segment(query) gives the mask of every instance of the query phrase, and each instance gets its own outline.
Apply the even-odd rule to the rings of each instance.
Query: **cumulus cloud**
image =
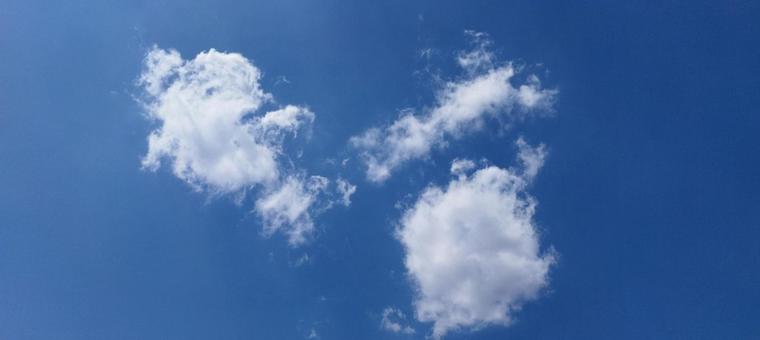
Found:
[[[265,104],[276,105],[273,96],[263,90],[260,84],[261,71],[242,55],[217,51],[213,49],[200,53],[192,59],[184,60],[176,50],[166,50],[155,47],[147,54],[139,83],[146,93],[142,101],[149,117],[160,125],[148,136],[148,151],[142,160],[144,169],[157,170],[164,162],[169,164],[175,176],[189,184],[197,191],[205,191],[215,195],[231,194],[244,195],[249,189],[258,188],[263,194],[256,202],[255,211],[263,219],[265,235],[282,230],[289,236],[291,244],[301,244],[313,228],[310,212],[320,193],[330,184],[326,178],[315,176],[292,175],[300,172],[286,169],[283,165],[285,138],[295,135],[314,121],[315,115],[306,107],[291,105],[280,106],[270,111],[263,110]]]
[[[414,329],[407,325],[403,325],[406,323],[406,316],[401,310],[391,307],[387,307],[383,310],[381,322],[381,326],[384,330],[396,333],[411,334],[415,333]]]
[[[499,62],[490,48],[492,43],[486,34],[468,31],[474,46],[472,50],[459,53],[456,60],[466,74],[463,78],[448,82],[438,91],[435,103],[429,108],[420,113],[404,109],[399,118],[387,126],[372,128],[357,136],[351,138],[350,143],[359,150],[366,167],[366,176],[370,181],[381,182],[387,179],[395,168],[408,161],[427,157],[434,148],[445,146],[448,139],[455,139],[480,129],[488,117],[504,121],[515,120],[532,113],[550,110],[556,91],[542,88],[538,76],[529,75],[525,83],[517,85],[513,84],[513,77],[520,71],[510,62]]]
[[[548,272],[554,261],[553,251],[542,252],[533,217],[537,203],[525,190],[543,163],[546,153],[543,146],[531,147],[520,138],[517,142],[519,166],[509,169],[487,166],[470,173],[474,166],[472,162],[457,159],[452,166],[452,173],[458,175],[445,187],[430,186],[422,192],[415,204],[406,211],[401,219],[397,235],[405,250],[405,265],[417,291],[414,304],[417,319],[424,322],[433,322],[433,337],[440,338],[451,330],[482,327],[488,325],[509,325],[514,314],[525,302],[537,298],[540,292],[548,283]]]

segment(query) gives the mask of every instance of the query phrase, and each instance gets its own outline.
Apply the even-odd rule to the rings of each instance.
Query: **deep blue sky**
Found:
[[[523,308],[512,327],[491,327],[472,333],[452,334],[446,339],[752,339],[760,335],[760,99],[760,3],[748,1],[585,2],[549,1],[366,1],[359,3],[332,1],[207,1],[51,2],[3,0],[0,4],[0,339],[301,339],[314,327],[322,339],[370,339],[423,338],[430,325],[414,323],[416,336],[397,335],[380,330],[379,314],[389,305],[412,315],[410,287],[404,272],[402,248],[392,235],[400,211],[393,206],[430,183],[444,183],[451,157],[489,158],[493,164],[509,166],[514,158],[514,136],[547,144],[551,154],[530,191],[539,202],[537,216],[543,243],[555,247],[560,257],[550,276],[550,290]],[[347,139],[371,126],[391,121],[400,108],[425,106],[433,93],[429,79],[416,73],[426,65],[417,55],[420,49],[435,48],[443,54],[436,66],[446,73],[448,56],[465,45],[465,28],[490,33],[500,56],[540,65],[545,86],[559,90],[555,116],[520,123],[505,136],[486,133],[470,136],[415,167],[405,168],[383,185],[367,183],[360,169],[351,167],[341,174],[360,186],[349,209],[332,209],[317,219],[318,236],[304,248],[290,248],[281,235],[263,239],[257,219],[243,206],[195,192],[164,169],[156,173],[139,170],[151,125],[134,99],[143,56],[152,45],[177,49],[187,58],[209,48],[242,53],[264,71],[263,85],[282,102],[307,105],[318,115],[304,161],[318,175],[326,157],[351,157]],[[304,266],[293,265],[305,253],[312,259]],[[275,83],[283,75],[290,84]]]

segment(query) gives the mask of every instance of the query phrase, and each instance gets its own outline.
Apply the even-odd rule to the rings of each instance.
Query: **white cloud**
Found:
[[[452,163],[450,168],[450,172],[455,175],[459,176],[463,176],[471,170],[476,166],[474,162],[468,159],[455,159]]]
[[[438,339],[451,330],[480,327],[493,324],[506,325],[510,323],[514,314],[527,301],[537,298],[540,292],[548,283],[548,272],[554,261],[553,251],[542,255],[533,217],[537,202],[527,194],[526,188],[543,163],[545,152],[543,146],[535,148],[518,139],[520,167],[510,169],[488,166],[468,175],[465,169],[471,164],[458,160],[455,164],[467,164],[467,167],[452,166],[452,172],[457,176],[445,188],[431,186],[424,190],[416,202],[403,216],[397,234],[405,250],[405,265],[418,291],[414,302],[417,320],[434,323],[433,336]]]
[[[383,312],[381,322],[381,326],[384,330],[396,333],[411,334],[415,333],[414,329],[407,325],[403,325],[406,321],[406,316],[401,310],[391,307],[386,307]]]
[[[511,63],[498,63],[493,53],[488,49],[491,43],[485,34],[467,31],[474,41],[475,49],[460,53],[457,58],[458,64],[468,73],[465,78],[447,83],[437,94],[436,101],[431,108],[420,114],[407,110],[403,111],[398,119],[388,126],[370,129],[360,135],[351,138],[350,143],[359,150],[367,168],[366,175],[369,180],[379,182],[386,180],[395,168],[408,161],[427,157],[434,148],[445,146],[448,139],[455,139],[467,134],[481,129],[486,118],[495,118],[501,120],[515,120],[530,113],[550,110],[556,91],[541,88],[539,79],[534,75],[529,76],[527,82],[516,87],[512,83],[512,79],[518,71]]]
[[[306,180],[296,176],[290,176],[284,180],[282,184],[258,199],[255,204],[255,211],[262,218],[264,225],[264,235],[270,235],[284,227],[288,227],[286,231],[291,245],[298,245],[304,243],[307,235],[313,231],[314,226],[309,209],[314,205],[318,197],[326,188],[329,182],[326,178],[319,176],[312,176]]]
[[[264,91],[259,82],[262,72],[241,54],[220,52],[213,49],[199,53],[194,59],[184,60],[176,50],[165,50],[155,47],[147,54],[139,83],[145,91],[143,102],[149,118],[160,124],[148,137],[148,151],[142,161],[144,169],[157,170],[164,161],[170,163],[175,176],[186,182],[198,191],[206,191],[215,195],[229,194],[243,195],[252,187],[259,187],[263,194],[256,202],[255,211],[263,218],[265,235],[282,230],[287,233],[291,244],[301,244],[313,227],[310,211],[320,191],[325,190],[328,180],[317,176],[308,177],[291,174],[281,163],[281,158],[285,158],[283,144],[285,136],[294,135],[313,122],[315,115],[308,108],[289,105],[267,112],[262,112],[263,104],[275,104],[272,95]]]
[[[337,190],[340,195],[339,199],[339,203],[343,204],[345,206],[349,206],[351,203],[351,197],[356,191],[357,186],[352,184],[346,180],[340,178],[336,180]]]
[[[517,155],[519,160],[522,165],[523,173],[523,178],[528,181],[535,177],[542,166],[547,153],[543,144],[536,147],[531,146],[521,138],[516,141],[516,145],[518,148],[518,153]]]
[[[460,66],[467,71],[472,72],[493,67],[496,57],[490,48],[493,43],[490,39],[487,34],[470,30],[466,30],[465,33],[471,40],[473,46],[472,50],[460,52],[457,57],[457,61]]]
[[[261,133],[268,133],[278,135],[285,131],[295,134],[304,125],[313,123],[315,117],[313,113],[307,109],[301,107],[290,105],[288,105],[281,109],[273,111],[267,113],[260,119],[258,127],[262,130]]]

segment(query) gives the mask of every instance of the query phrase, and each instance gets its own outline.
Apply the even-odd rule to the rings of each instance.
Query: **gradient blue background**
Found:
[[[515,325],[452,335],[446,339],[754,339],[760,337],[760,5],[753,1],[426,1],[197,1],[0,1],[0,339],[302,339],[314,328],[322,339],[371,339],[424,338],[429,325],[415,324],[417,335],[404,336],[380,330],[380,312],[393,305],[412,315],[412,292],[404,275],[402,249],[391,233],[401,212],[393,204],[408,200],[428,183],[446,183],[448,163],[454,157],[487,158],[500,167],[512,165],[515,137],[548,144],[551,155],[531,190],[540,203],[537,214],[544,244],[553,246],[560,255],[548,293],[519,312]],[[318,116],[303,164],[312,174],[342,175],[360,186],[349,209],[333,209],[319,218],[316,239],[304,248],[290,249],[283,237],[261,238],[259,221],[249,213],[250,202],[238,207],[228,199],[209,200],[163,170],[154,174],[138,169],[151,126],[133,99],[143,56],[152,44],[179,50],[187,58],[209,48],[242,53],[264,71],[263,85],[283,103],[308,104]],[[531,64],[540,63],[545,86],[560,90],[556,116],[519,123],[507,135],[484,133],[464,139],[426,161],[409,164],[382,186],[367,183],[355,161],[346,169],[331,168],[323,160],[353,156],[346,139],[371,126],[391,121],[399,108],[429,105],[433,89],[417,51],[434,47],[438,52],[430,63],[444,75],[453,76],[453,51],[466,47],[465,28],[490,33],[501,56]],[[308,265],[294,265],[304,253],[310,256]],[[276,82],[283,75],[290,84]]]

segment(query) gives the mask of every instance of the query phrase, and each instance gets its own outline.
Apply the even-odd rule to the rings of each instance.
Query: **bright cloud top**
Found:
[[[510,63],[498,63],[495,56],[489,49],[491,42],[484,33],[468,32],[476,46],[473,50],[460,53],[457,58],[458,65],[467,73],[463,79],[448,82],[437,94],[437,99],[432,108],[421,114],[415,114],[407,110],[395,121],[388,126],[370,129],[360,135],[351,138],[351,144],[360,150],[367,169],[366,175],[369,180],[379,182],[386,180],[395,168],[408,161],[427,157],[434,147],[443,147],[449,138],[458,138],[468,133],[479,130],[487,117],[510,121],[535,112],[550,110],[556,90],[541,89],[539,78],[534,75],[528,76],[525,83],[516,86],[512,84],[512,79],[519,70]]]
[[[154,48],[146,55],[144,69],[139,81],[146,94],[145,107],[150,118],[160,123],[160,127],[150,134],[148,151],[142,161],[144,169],[157,170],[163,161],[170,162],[174,175],[186,182],[198,191],[207,191],[213,194],[243,194],[252,187],[260,186],[264,195],[256,201],[255,211],[263,218],[266,235],[285,228],[292,244],[302,243],[313,227],[309,211],[320,193],[325,190],[329,182],[326,178],[315,176],[289,175],[278,159],[283,158],[283,140],[290,135],[296,135],[299,130],[313,122],[315,115],[308,108],[288,105],[269,112],[260,112],[263,105],[274,102],[273,96],[262,89],[260,84],[261,72],[248,60],[240,54],[219,52],[213,49],[198,54],[194,59],[184,60],[177,51]]]
[[[415,204],[405,212],[397,234],[405,249],[405,265],[416,286],[418,296],[415,300],[416,316],[420,321],[434,322],[433,336],[438,339],[451,330],[496,324],[503,325],[509,324],[515,311],[519,310],[524,302],[535,299],[548,282],[548,272],[554,261],[553,252],[542,254],[533,218],[536,202],[526,193],[526,189],[542,164],[545,154],[543,146],[531,147],[522,140],[518,140],[520,168],[504,169],[494,166],[487,166],[467,175],[475,167],[472,161],[458,160],[452,164],[452,172],[456,177],[444,188],[432,186],[423,191]]]

